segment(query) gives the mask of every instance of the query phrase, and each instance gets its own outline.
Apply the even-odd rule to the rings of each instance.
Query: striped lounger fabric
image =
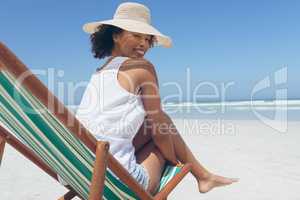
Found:
[[[67,183],[84,199],[88,199],[89,188],[91,181],[93,168],[93,164],[95,160],[95,155],[59,121],[37,98],[29,93],[22,85],[18,84],[13,76],[7,71],[4,70],[0,72],[0,122],[23,143],[31,149],[46,163]],[[108,169],[106,172],[105,185],[103,191],[103,198],[111,200],[118,199],[139,199],[135,193],[117,178]],[[160,184],[158,192],[167,184],[170,179],[180,171],[180,167],[172,166],[166,166]]]

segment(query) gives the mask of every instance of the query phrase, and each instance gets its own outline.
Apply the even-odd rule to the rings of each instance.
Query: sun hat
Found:
[[[155,28],[151,24],[151,18],[150,9],[143,5],[138,3],[130,2],[126,2],[119,5],[114,14],[113,19],[109,20],[100,21],[92,22],[84,24],[83,29],[86,33],[92,34],[96,32],[98,27],[99,26],[104,24],[108,25],[112,25],[128,31],[151,35],[154,35],[156,39],[156,45],[161,45],[167,48],[171,47],[172,43],[171,38],[161,33]]]

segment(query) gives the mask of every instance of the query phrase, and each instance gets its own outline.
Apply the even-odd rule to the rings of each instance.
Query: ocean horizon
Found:
[[[279,120],[296,121],[300,121],[300,100],[296,99],[297,100],[271,100],[235,101],[213,102],[179,102],[181,103],[173,102],[168,102],[162,105],[163,109],[171,118],[178,119],[212,119],[235,120],[259,120],[262,116],[271,120]],[[76,112],[78,105],[66,105],[72,112]],[[282,116],[278,117],[275,116]]]

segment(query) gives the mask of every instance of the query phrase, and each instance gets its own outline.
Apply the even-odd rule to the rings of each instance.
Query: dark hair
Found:
[[[123,29],[117,27],[112,25],[104,25],[106,24],[98,26],[97,30],[95,33],[91,34],[90,39],[92,47],[92,52],[94,57],[97,58],[101,59],[111,55],[112,51],[114,47],[113,35],[115,34],[119,34],[123,32]],[[151,47],[153,47],[155,41],[155,37],[151,35],[150,46]]]
[[[123,32],[123,30],[117,27],[110,25],[100,25],[102,26],[98,26],[97,30],[95,33],[91,34],[90,38],[92,46],[92,52],[94,57],[97,58],[101,59],[111,55],[113,47],[114,47],[113,35],[115,34],[119,34]]]

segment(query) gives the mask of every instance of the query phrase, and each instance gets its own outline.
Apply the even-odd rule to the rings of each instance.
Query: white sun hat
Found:
[[[171,38],[161,33],[151,25],[151,17],[150,10],[144,5],[137,3],[130,2],[126,2],[119,5],[113,17],[114,18],[110,20],[91,22],[92,23],[87,23],[83,26],[83,30],[87,33],[92,34],[96,32],[98,27],[99,26],[104,24],[108,25],[112,25],[131,32],[136,32],[150,35],[154,35],[157,41],[156,45],[161,45],[167,48],[172,47],[172,42]]]

